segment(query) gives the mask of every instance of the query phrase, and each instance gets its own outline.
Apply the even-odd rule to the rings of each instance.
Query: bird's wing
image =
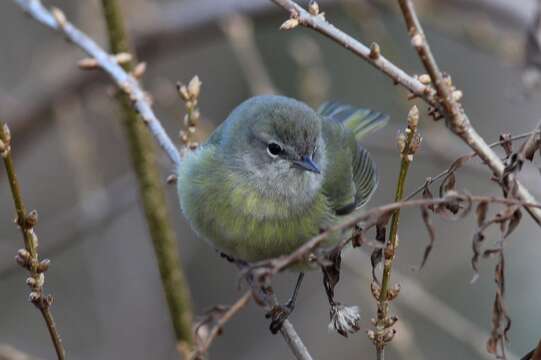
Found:
[[[384,126],[388,120],[388,116],[384,114],[367,109],[362,109],[334,102],[330,102],[321,106],[319,111],[323,119],[323,127],[327,149],[327,169],[326,180],[324,188],[331,204],[337,215],[345,215],[364,205],[370,198],[376,189],[378,181],[375,164],[367,150],[357,143],[359,139],[369,133]]]
[[[350,129],[354,134],[357,142],[368,134],[381,128],[387,124],[389,117],[387,114],[375,111],[365,108],[357,108],[350,105],[344,104],[334,101],[330,101],[321,105],[318,110],[318,113],[324,117],[340,123],[345,127]]]

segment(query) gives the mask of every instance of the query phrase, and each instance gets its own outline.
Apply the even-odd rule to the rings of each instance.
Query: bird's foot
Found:
[[[284,322],[290,315],[293,311],[295,307],[295,303],[290,300],[286,304],[282,305],[275,305],[270,311],[265,314],[266,318],[271,318],[271,323],[269,327],[272,334],[276,334],[281,329]]]
[[[277,305],[273,306],[271,310],[266,314],[266,318],[271,318],[272,320],[269,328],[272,334],[276,334],[281,328],[285,320],[288,318],[295,308],[296,301],[298,293],[304,277],[304,273],[300,272],[298,277],[293,294],[285,305]]]

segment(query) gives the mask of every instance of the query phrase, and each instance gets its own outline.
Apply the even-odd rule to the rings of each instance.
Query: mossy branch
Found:
[[[192,314],[189,288],[182,269],[176,238],[169,221],[166,209],[166,196],[156,162],[156,155],[151,136],[133,109],[128,95],[121,93],[118,97],[123,115],[125,128],[133,164],[138,181],[146,218],[153,243],[168,305],[180,352],[187,355],[193,347],[192,338]],[[102,4],[107,27],[111,51],[116,54],[130,51],[130,44],[125,32],[121,9],[116,0],[102,0]],[[123,68],[129,72],[133,72],[135,68],[133,60],[123,63]]]

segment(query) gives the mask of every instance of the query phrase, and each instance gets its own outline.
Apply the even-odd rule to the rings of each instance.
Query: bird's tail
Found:
[[[356,140],[358,141],[370,133],[381,128],[386,125],[389,119],[389,115],[364,108],[356,108],[351,106],[332,101],[323,104],[318,108],[318,113],[333,120],[344,124],[344,126],[350,129],[354,132]]]

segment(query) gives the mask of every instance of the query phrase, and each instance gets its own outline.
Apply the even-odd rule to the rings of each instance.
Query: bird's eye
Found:
[[[275,158],[282,152],[282,148],[279,144],[272,142],[268,144],[267,149],[268,154],[273,158]]]

